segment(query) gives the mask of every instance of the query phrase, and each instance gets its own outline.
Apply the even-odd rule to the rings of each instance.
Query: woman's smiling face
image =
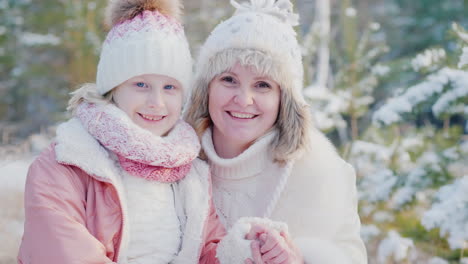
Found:
[[[183,93],[181,85],[178,81],[170,77],[164,75],[150,74],[146,74],[131,78],[117,87],[113,94],[113,99],[116,105],[128,115],[134,123],[158,136],[162,136],[168,133],[179,119],[181,112],[183,97]]]
[[[270,77],[261,75],[253,66],[243,66],[238,63],[225,72],[218,75],[210,82],[209,89],[209,110],[210,116],[213,122],[213,133],[233,143],[244,145],[249,145],[258,138],[264,135],[268,130],[274,126],[279,112],[281,92],[279,84]]]

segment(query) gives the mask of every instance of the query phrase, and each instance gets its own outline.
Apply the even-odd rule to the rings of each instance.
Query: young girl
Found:
[[[190,81],[192,60],[182,26],[179,21],[179,2],[172,0],[116,0],[108,8],[108,21],[112,27],[103,45],[98,67],[96,84],[85,85],[74,93],[69,105],[74,118],[58,126],[56,141],[32,163],[28,174],[25,193],[25,228],[18,258],[19,263],[182,263],[215,263],[216,245],[224,230],[217,220],[211,201],[211,188],[208,168],[202,161],[196,160],[200,147],[196,133],[189,125],[180,119],[181,109]]]
[[[219,243],[218,256],[221,262],[244,263],[245,258],[251,258],[245,263],[330,264],[363,264],[367,262],[364,244],[360,237],[360,224],[357,208],[357,199],[354,169],[339,157],[329,140],[311,124],[310,110],[301,93],[303,86],[303,68],[300,49],[293,26],[298,24],[298,16],[292,12],[292,3],[288,0],[251,0],[240,3],[230,0],[237,10],[233,16],[216,26],[201,49],[197,64],[197,71],[190,106],[187,111],[187,121],[194,126],[201,137],[204,156],[210,165],[213,182],[213,198],[220,218],[228,230],[228,235]],[[287,223],[289,234],[284,227],[270,228],[267,221],[261,222],[254,216]],[[243,248],[233,246],[236,240],[250,239],[253,253]]]

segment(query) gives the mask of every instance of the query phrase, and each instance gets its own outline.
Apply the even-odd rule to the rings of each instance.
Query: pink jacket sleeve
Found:
[[[212,198],[210,198],[210,209],[209,215],[204,227],[204,243],[200,257],[199,263],[206,264],[218,264],[219,262],[216,256],[216,251],[219,243],[222,238],[227,234],[223,225],[220,221],[217,215]],[[211,181],[210,184],[209,191],[211,196],[212,192]]]
[[[53,150],[49,150],[41,155],[30,167],[26,181],[25,196],[25,218],[24,233],[18,257],[18,263],[37,263],[60,264],[67,263],[71,264],[102,263],[115,263],[106,256],[105,247],[93,236],[87,231],[85,219],[85,208],[86,204],[85,197],[85,183],[77,176],[76,168],[62,165],[56,162]]]

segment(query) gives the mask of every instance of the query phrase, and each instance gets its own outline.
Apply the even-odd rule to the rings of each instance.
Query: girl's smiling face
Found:
[[[268,76],[263,76],[252,66],[243,66],[237,63],[229,70],[217,76],[210,82],[209,89],[209,113],[213,123],[213,133],[232,143],[239,144],[243,146],[247,146],[263,135],[274,126],[279,112],[281,91],[278,83]]]
[[[115,88],[113,95],[113,99],[116,105],[128,115],[134,123],[158,136],[164,136],[171,130],[180,117],[183,98],[183,92],[181,84],[176,80],[168,76],[155,74],[146,74],[131,78]]]

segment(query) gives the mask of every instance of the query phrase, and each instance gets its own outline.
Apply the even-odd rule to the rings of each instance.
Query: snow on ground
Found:
[[[0,264],[16,263],[16,257],[21,238],[23,231],[24,212],[23,201],[23,192],[28,168],[34,158],[31,154],[18,160],[5,160],[3,156],[0,162],[0,211],[0,242],[2,246],[0,248]]]
[[[30,165],[34,157],[26,157],[20,160],[8,161],[0,161],[0,179],[2,184],[0,186],[0,190],[10,189],[13,190],[23,191],[27,172]]]

